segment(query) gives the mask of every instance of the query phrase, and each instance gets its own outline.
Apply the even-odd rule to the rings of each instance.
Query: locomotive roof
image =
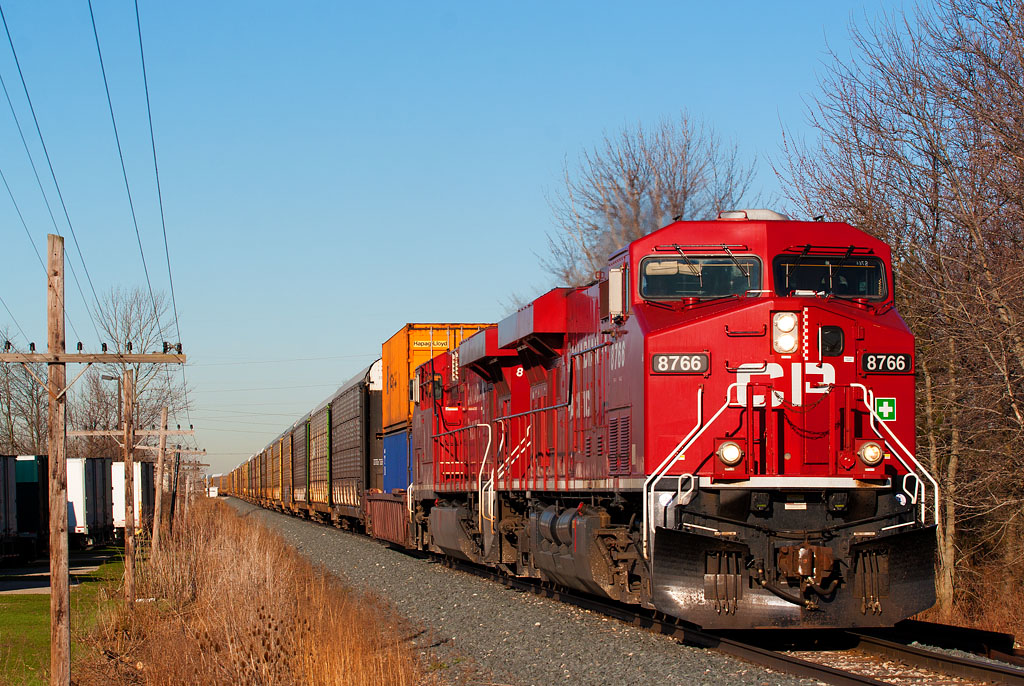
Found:
[[[689,252],[699,252],[703,249],[720,250],[724,246],[735,252],[751,252],[767,255],[799,251],[809,245],[819,250],[831,248],[838,252],[853,246],[864,249],[875,255],[887,259],[891,256],[888,244],[862,230],[843,222],[796,221],[787,219],[769,220],[744,218],[701,221],[678,221],[630,243],[629,250],[634,256],[655,252],[658,248],[676,250],[678,246]]]

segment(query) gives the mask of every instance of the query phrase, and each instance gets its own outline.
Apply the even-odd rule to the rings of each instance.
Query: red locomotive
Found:
[[[413,432],[415,479],[410,489],[417,545],[626,602],[637,602],[710,628],[888,625],[933,605],[934,528],[924,521],[937,486],[914,457],[914,339],[894,307],[890,248],[847,224],[795,222],[766,211],[739,211],[710,222],[677,222],[634,242],[612,256],[600,281],[586,288],[552,290],[502,322],[421,367]]]
[[[412,382],[411,482],[404,492],[364,494],[363,521],[371,535],[630,603],[640,604],[709,628],[887,626],[933,605],[937,484],[915,458],[914,338],[895,308],[890,248],[847,223],[797,222],[767,210],[724,212],[717,221],[676,222],[613,253],[599,280],[586,287],[553,289],[495,326],[487,327],[418,367]]]

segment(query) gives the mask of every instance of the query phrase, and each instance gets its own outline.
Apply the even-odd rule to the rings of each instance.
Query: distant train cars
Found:
[[[615,252],[593,284],[550,291],[496,324],[407,324],[382,345],[382,358],[281,434],[274,442],[221,479],[220,489],[262,505],[365,531],[373,537],[664,612],[708,628],[886,627],[934,603],[936,482],[915,457],[914,338],[895,308],[891,254],[888,245],[845,223],[797,222],[765,209],[722,213],[717,221],[676,222]]]
[[[112,458],[67,458],[68,531],[77,541],[78,545],[83,547],[112,540],[114,532],[114,514],[115,490],[112,481]]]
[[[0,456],[0,469],[4,474],[0,488],[0,510],[3,514],[3,526],[2,550],[5,558],[32,556],[46,549],[49,536],[49,526],[48,473],[46,456],[13,456]]]
[[[154,463],[135,461],[133,465],[133,494],[134,506],[133,515],[137,531],[150,528],[154,514],[155,500],[155,488]],[[125,526],[126,512],[124,462],[114,462],[111,466],[112,499],[113,530],[117,538],[123,540]]]
[[[48,456],[0,456],[0,558],[32,557],[46,552],[49,536]],[[86,547],[103,544],[124,536],[124,462],[114,462],[110,457],[67,458],[68,534],[72,547]],[[155,488],[152,463],[136,462],[134,473],[135,515],[137,530],[148,528],[152,522]]]

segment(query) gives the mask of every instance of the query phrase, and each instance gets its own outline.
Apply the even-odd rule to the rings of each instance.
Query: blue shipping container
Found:
[[[412,481],[412,474],[410,456],[410,433],[407,429],[403,429],[383,437],[383,460],[384,464],[383,485],[383,492],[389,493],[397,489],[406,490]]]

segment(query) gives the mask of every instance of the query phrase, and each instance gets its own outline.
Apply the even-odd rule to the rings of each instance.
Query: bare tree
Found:
[[[44,454],[47,449],[47,393],[39,381],[46,379],[45,364],[0,364],[0,452],[11,454]],[[160,292],[153,298],[143,289],[124,290],[115,288],[103,298],[98,311],[98,326],[109,340],[108,345],[113,352],[128,352],[129,343],[133,352],[161,352],[164,341],[171,341],[172,321],[168,313],[167,298]],[[128,365],[94,365],[69,392],[72,400],[68,407],[69,427],[77,429],[110,429],[120,426],[120,379]],[[166,406],[172,416],[184,408],[185,390],[182,378],[174,365],[137,364],[131,365],[135,372],[135,422],[137,426],[155,426],[159,422],[162,408]],[[69,440],[68,456],[119,456],[121,452],[114,438],[90,437]],[[0,329],[0,339],[11,340],[7,329]]]
[[[158,425],[162,407],[168,407],[171,415],[184,409],[185,390],[182,378],[174,365],[147,364],[115,364],[97,365],[85,375],[76,390],[70,421],[78,429],[112,428],[119,426],[120,380],[125,370],[131,366],[135,376],[135,424],[140,427]],[[168,312],[167,296],[158,292],[152,299],[148,291],[140,288],[128,290],[113,288],[101,301],[97,319],[100,330],[109,339],[112,352],[126,353],[131,345],[131,352],[162,352],[163,342],[172,340],[173,322]],[[112,438],[84,438],[76,442],[73,449],[75,454],[117,456],[121,452]]]
[[[597,147],[583,153],[575,170],[564,169],[564,188],[550,201],[556,226],[548,235],[549,257],[543,260],[544,267],[564,284],[578,285],[589,282],[611,253],[622,246],[667,224],[674,218],[689,219],[713,218],[720,210],[735,207],[748,195],[755,173],[755,163],[744,164],[736,146],[727,144],[707,125],[692,119],[683,111],[676,120],[665,120],[652,129],[639,125],[605,137]]]
[[[5,364],[0,366],[0,451],[9,454],[41,454],[46,452],[47,434],[46,392],[40,382],[46,379],[45,364]],[[0,329],[0,338],[8,342],[11,337],[8,329]]]
[[[1024,465],[1019,451],[1006,449],[1024,438],[1024,205],[1024,16],[1020,0],[940,0],[936,5],[869,26],[853,28],[854,59],[831,61],[809,115],[818,135],[809,144],[786,138],[783,163],[776,170],[791,189],[790,199],[802,212],[851,221],[892,243],[900,285],[900,309],[917,336],[920,454],[941,483],[944,496],[939,514],[939,605],[945,620],[971,613],[984,604],[982,570],[997,569],[998,577],[1019,588],[1024,554],[1024,492],[1019,475]]]

